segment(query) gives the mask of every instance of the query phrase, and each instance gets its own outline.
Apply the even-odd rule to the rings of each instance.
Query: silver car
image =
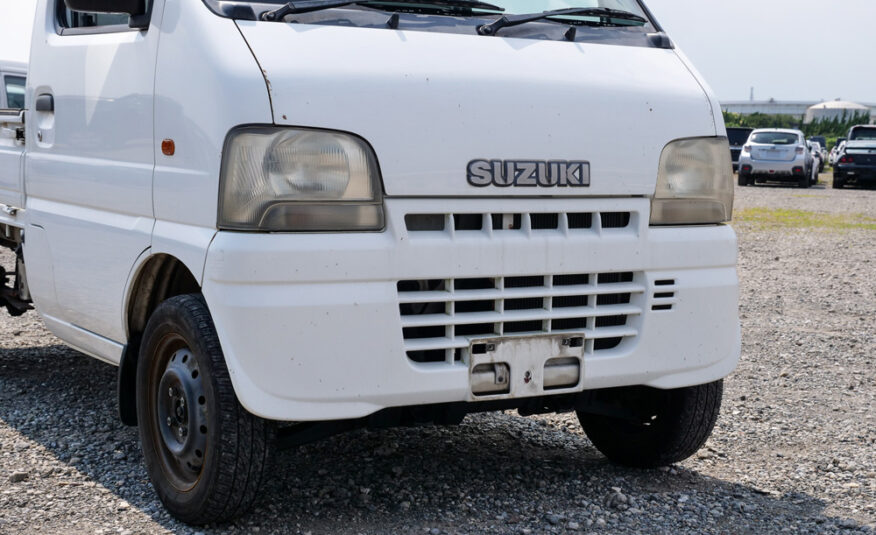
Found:
[[[813,177],[817,171],[817,163],[808,147],[803,131],[787,129],[757,129],[752,132],[740,155],[739,164],[739,185],[743,186],[768,181],[783,181],[796,183],[799,187],[806,188],[810,187]]]

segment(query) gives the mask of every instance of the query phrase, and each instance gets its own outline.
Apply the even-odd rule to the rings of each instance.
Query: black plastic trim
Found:
[[[35,105],[35,110],[41,112],[54,112],[54,97],[50,94],[41,94],[36,98]]]
[[[154,2],[155,0],[148,1],[144,0],[146,10],[144,14],[129,16],[129,20],[128,24],[120,24],[100,26],[71,28],[63,26],[61,22],[63,19],[62,12],[66,7],[66,0],[55,0],[55,17],[54,22],[56,33],[63,36],[102,34],[147,31],[150,25]]]

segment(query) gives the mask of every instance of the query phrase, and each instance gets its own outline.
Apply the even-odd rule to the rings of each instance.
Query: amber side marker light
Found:
[[[175,142],[171,139],[164,139],[161,144],[162,153],[167,156],[172,156],[175,152]]]

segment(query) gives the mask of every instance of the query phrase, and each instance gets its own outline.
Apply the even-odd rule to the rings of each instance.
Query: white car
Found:
[[[816,164],[817,172],[820,173],[824,170],[826,164],[825,159],[826,151],[822,147],[819,142],[815,141],[810,141],[810,150],[813,156],[816,160]]]
[[[0,230],[19,260],[16,273],[3,273],[0,304],[18,314],[33,305],[47,327],[67,344],[119,368],[117,389],[123,422],[138,426],[147,470],[159,498],[174,516],[192,524],[223,522],[248,510],[267,476],[271,451],[356,427],[431,422],[457,424],[468,412],[516,409],[522,414],[575,410],[592,443],[614,461],[641,467],[679,462],[702,447],[718,418],[723,380],[736,366],[740,352],[736,235],[729,225],[734,193],[729,147],[718,101],[640,1],[621,0],[559,2],[495,0],[340,1],[158,0],[65,0],[37,0],[24,110],[0,111]]]
[[[846,138],[838,138],[836,143],[830,152],[828,161],[831,166],[835,166],[839,158],[843,153],[845,148]]]
[[[803,133],[799,130],[781,129],[759,129],[752,132],[740,155],[738,184],[742,186],[752,185],[758,182],[771,181],[795,182],[799,187],[807,188],[812,185],[813,177],[817,172],[817,164]]]

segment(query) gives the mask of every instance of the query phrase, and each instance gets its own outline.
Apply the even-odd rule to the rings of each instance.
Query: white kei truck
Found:
[[[124,423],[138,426],[147,470],[160,500],[174,516],[191,524],[222,522],[242,514],[253,504],[274,448],[305,443],[358,427],[458,423],[470,412],[517,409],[522,416],[574,410],[593,445],[615,463],[652,468],[686,459],[705,443],[718,417],[724,378],[735,368],[740,352],[736,237],[728,223],[733,200],[730,154],[719,106],[705,83],[640,0],[300,0],[37,0],[24,107],[0,111],[0,236],[17,261],[2,272],[2,305],[15,315],[34,307],[49,329],[69,346],[118,367],[118,407]]]

